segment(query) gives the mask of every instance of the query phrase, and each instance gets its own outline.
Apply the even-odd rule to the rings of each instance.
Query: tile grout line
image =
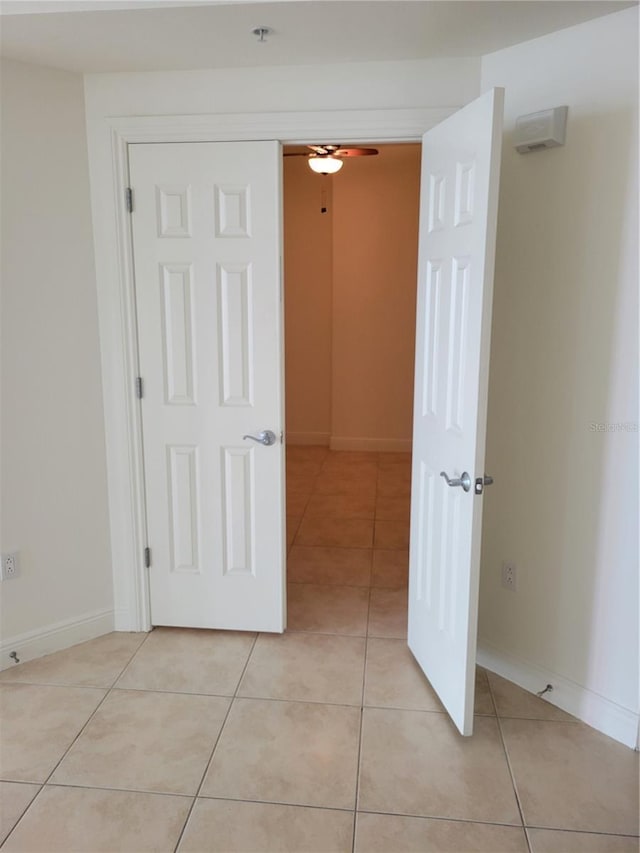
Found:
[[[105,694],[70,743],[46,778],[41,784],[40,790],[36,794],[6,837],[0,846],[4,847],[7,842],[31,807],[39,798],[51,778],[74,745],[112,692],[116,683],[147,640],[151,632],[146,632],[146,635],[115,678],[110,687],[106,688],[92,688],[95,689],[106,689]]]
[[[370,809],[361,809],[358,813],[370,815],[379,815],[387,817],[393,817],[408,818],[417,820],[450,822],[452,823],[488,826],[498,826],[513,829],[524,829],[517,824],[502,823],[497,821],[456,817],[432,814],[426,815],[408,812],[377,811]]]
[[[290,551],[294,546],[306,515],[311,498],[314,493],[318,478],[324,466],[325,456],[320,464],[319,469],[313,476],[313,480],[311,488],[306,500],[295,534],[287,551],[287,559]],[[286,462],[286,446],[285,448],[285,476],[284,480],[285,484],[285,518],[286,516],[286,499],[287,485]]]
[[[409,588],[406,585],[386,586],[375,585],[371,583],[366,584],[352,584],[324,583],[316,581],[289,581],[288,583],[292,585],[306,586],[310,585],[317,586],[324,586],[334,588],[365,589],[372,588],[376,589],[399,590],[405,590]]]
[[[359,803],[363,732],[367,668],[369,637],[369,624],[371,609],[372,588],[373,574],[373,547],[371,550],[371,559],[369,575],[369,583],[367,613],[367,620],[365,642],[365,649],[363,669],[360,717],[360,725],[358,745],[358,752],[356,770],[356,779],[355,798],[353,818],[352,853],[355,853],[356,836],[357,828],[357,818]],[[378,495],[379,461],[378,462],[376,481],[376,492],[374,504],[374,512],[377,505]],[[374,520],[373,537],[373,544],[375,544],[375,522]]]
[[[146,635],[141,642],[134,653],[127,662],[111,686],[110,690],[115,688],[117,684],[129,668],[140,651],[149,639],[154,630],[154,626],[152,626],[150,631],[146,632]]]
[[[408,547],[404,546],[395,548],[386,546],[381,547],[367,546],[335,545],[318,545],[294,543],[295,547],[304,549],[327,548],[350,551],[363,551],[370,550],[393,551],[399,551],[408,552]],[[330,521],[340,520],[335,518],[326,517],[321,520]],[[353,519],[356,520],[372,520],[370,519]]]
[[[507,748],[501,723],[501,719],[498,713],[498,709],[490,679],[487,674],[487,681],[491,698],[494,706],[497,724],[505,758],[510,776],[515,797],[527,846],[529,853],[533,853],[526,827],[523,809],[519,793],[516,782],[515,775]]]
[[[24,816],[31,806],[39,796],[41,792],[44,788],[44,784],[40,784],[38,790],[32,799],[31,799],[20,813],[10,830],[0,844],[0,849],[4,847],[5,844],[13,833]],[[15,784],[34,784],[38,785],[40,783],[12,783]]]
[[[206,778],[219,742],[221,738],[235,701],[238,697],[238,692],[259,637],[260,633],[259,631],[254,638],[252,645],[239,678],[228,708],[204,769],[200,782],[197,788],[190,807],[186,817],[181,831],[177,839],[174,849],[174,853],[177,853],[179,847],[182,841],[183,837]]]

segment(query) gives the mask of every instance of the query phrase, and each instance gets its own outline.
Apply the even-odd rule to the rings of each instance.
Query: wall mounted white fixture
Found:
[[[542,111],[521,116],[516,119],[516,124],[514,140],[514,144],[517,151],[522,154],[554,147],[565,145],[566,127],[568,109],[566,105]]]

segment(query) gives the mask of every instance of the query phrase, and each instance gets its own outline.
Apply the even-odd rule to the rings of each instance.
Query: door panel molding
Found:
[[[277,140],[287,144],[305,144],[333,138],[353,143],[419,141],[423,133],[457,110],[461,105],[433,108],[155,116],[118,116],[87,123],[101,354],[109,505],[111,556],[113,570],[115,630],[148,631],[151,626],[147,569],[144,564],[144,549],[147,545],[146,512],[143,483],[142,428],[135,387],[138,365],[131,220],[124,200],[129,181],[128,146],[136,143],[244,141]],[[187,188],[167,188],[178,195],[178,199],[165,199],[167,227],[188,228],[189,216]]]
[[[480,564],[482,498],[470,491],[472,479],[484,471],[486,406],[497,209],[499,182],[504,89],[493,89],[424,135],[422,153],[421,221],[419,245],[413,457],[413,488],[409,574],[408,646],[462,735],[471,735],[473,728],[478,592]],[[425,496],[427,470],[433,491]]]

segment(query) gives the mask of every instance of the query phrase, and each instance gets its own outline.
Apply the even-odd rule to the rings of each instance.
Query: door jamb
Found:
[[[148,631],[151,627],[148,569],[144,565],[144,550],[147,546],[146,513],[143,474],[141,409],[135,393],[135,379],[138,375],[137,323],[134,284],[132,228],[124,196],[129,184],[128,145],[138,143],[240,141],[278,140],[283,144],[303,144],[336,138],[345,144],[420,141],[422,134],[458,109],[451,107],[351,111],[114,117],[101,121],[96,135],[89,134],[99,323],[100,329],[110,528],[113,572],[115,629],[123,631]]]

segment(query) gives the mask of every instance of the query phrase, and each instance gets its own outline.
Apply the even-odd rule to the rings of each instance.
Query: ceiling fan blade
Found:
[[[283,155],[284,157],[297,156],[309,157],[310,155],[306,152],[284,152]]]
[[[353,148],[341,148],[335,151],[334,155],[338,157],[349,157],[370,156],[379,154],[378,149],[372,148],[363,148],[355,147]]]
[[[337,147],[332,145],[306,145],[310,150],[316,154],[321,155],[327,155],[334,154]]]

